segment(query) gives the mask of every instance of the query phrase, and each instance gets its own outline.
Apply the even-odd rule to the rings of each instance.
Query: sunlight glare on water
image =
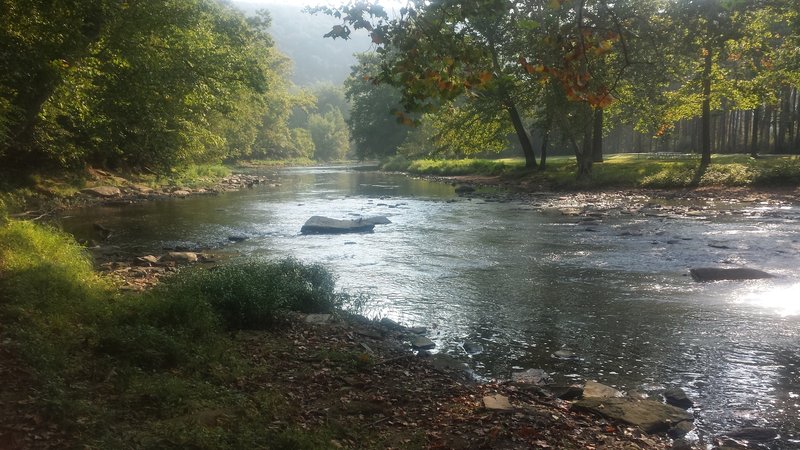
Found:
[[[800,282],[795,284],[770,287],[765,290],[758,290],[745,293],[742,297],[742,303],[752,305],[782,316],[793,316],[800,315]]]

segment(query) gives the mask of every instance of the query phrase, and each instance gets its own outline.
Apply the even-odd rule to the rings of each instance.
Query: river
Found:
[[[580,202],[568,195],[543,195],[527,201],[498,202],[459,198],[450,185],[371,171],[333,167],[292,169],[266,172],[272,183],[243,191],[114,207],[94,207],[74,211],[62,219],[63,227],[80,238],[91,239],[93,222],[114,230],[108,244],[139,254],[157,253],[166,247],[213,247],[227,241],[228,236],[247,236],[246,241],[228,244],[216,251],[265,258],[295,257],[303,261],[323,263],[337,275],[339,289],[370,296],[364,314],[373,317],[388,317],[407,326],[426,326],[439,351],[459,357],[481,377],[507,379],[513,371],[537,367],[552,373],[555,380],[573,382],[592,379],[626,390],[655,392],[666,387],[682,387],[694,401],[700,436],[714,435],[748,426],[777,428],[781,437],[773,444],[784,449],[800,446],[800,207],[785,205],[738,203],[722,205],[723,213],[675,215],[650,205],[650,214],[631,214],[623,208],[610,209],[594,220],[564,214]],[[377,226],[372,234],[299,235],[300,226],[313,214],[339,218],[386,215],[393,223]],[[753,266],[779,276],[774,279],[742,282],[695,283],[687,276],[689,267]],[[466,341],[481,344],[485,352],[470,357],[460,347]],[[573,351],[575,358],[559,359],[552,354],[559,349]]]

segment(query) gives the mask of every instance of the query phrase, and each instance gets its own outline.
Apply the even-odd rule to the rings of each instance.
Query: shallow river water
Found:
[[[696,422],[703,437],[750,426],[777,428],[781,437],[770,448],[800,448],[800,210],[797,206],[733,205],[735,214],[679,216],[664,214],[610,214],[588,223],[549,206],[571,203],[568,195],[531,201],[490,202],[457,198],[452,186],[395,175],[342,168],[309,168],[268,172],[271,182],[281,183],[238,192],[73,211],[61,221],[65,229],[88,240],[93,222],[115,230],[108,243],[142,255],[173,246],[210,247],[227,241],[228,236],[248,236],[246,241],[224,246],[221,251],[266,258],[293,257],[326,265],[337,275],[339,289],[369,295],[366,316],[391,318],[405,325],[426,326],[438,350],[465,360],[478,376],[507,379],[515,369],[542,368],[561,381],[596,380],[622,389],[654,392],[665,387],[681,386],[696,403]],[[299,235],[300,226],[313,214],[339,218],[386,215],[393,224],[377,225],[373,234]],[[775,279],[743,282],[694,283],[687,275],[690,267],[738,265],[760,268],[779,276]],[[466,341],[481,344],[485,351],[470,358],[460,346]],[[558,350],[571,350],[577,357],[559,360],[552,354]]]

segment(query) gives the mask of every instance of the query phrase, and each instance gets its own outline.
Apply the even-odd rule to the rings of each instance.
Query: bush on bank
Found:
[[[56,229],[24,221],[9,220],[0,226],[0,337],[31,371],[30,385],[36,413],[79,437],[83,445],[111,448],[130,446],[141,448],[189,447],[194,448],[273,448],[273,443],[284,441],[289,448],[319,448],[319,431],[292,430],[275,433],[262,432],[281,407],[279,395],[263,391],[250,398],[231,387],[231,381],[248,371],[269,369],[249,367],[235,356],[229,330],[273,328],[280,325],[280,318],[286,311],[331,312],[349,298],[334,292],[334,277],[322,267],[289,260],[270,262],[253,260],[222,266],[214,270],[186,271],[166,280],[156,289],[143,293],[122,293],[112,280],[94,272],[90,256],[72,237]],[[229,429],[212,429],[174,419],[212,408],[233,408],[248,412]]]

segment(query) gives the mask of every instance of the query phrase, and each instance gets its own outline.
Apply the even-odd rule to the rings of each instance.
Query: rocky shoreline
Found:
[[[285,337],[286,347],[280,342],[271,344],[269,354],[258,343],[258,335],[242,336],[243,341],[254,343],[241,351],[250,357],[283,362],[281,370],[271,376],[271,383],[284,389],[301,404],[298,421],[319,426],[334,417],[344,426],[355,428],[368,426],[391,439],[414,432],[425,433],[425,448],[581,448],[636,449],[763,448],[778,436],[774,429],[740,429],[723,436],[700,438],[694,429],[693,403],[679,387],[649,395],[637,391],[625,392],[590,380],[582,384],[555,385],[549,374],[537,368],[515,373],[510,380],[476,380],[470,375],[465,364],[445,354],[431,353],[425,337],[427,330],[421,327],[406,327],[387,319],[376,321],[353,315],[310,314],[294,317]],[[361,447],[354,442],[340,442],[343,448]],[[395,448],[404,448],[407,442],[400,441]],[[324,393],[338,391],[334,399]]]

